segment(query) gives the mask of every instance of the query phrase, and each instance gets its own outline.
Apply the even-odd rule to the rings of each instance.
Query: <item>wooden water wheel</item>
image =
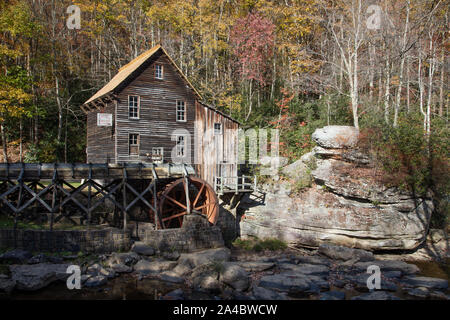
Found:
[[[169,184],[160,195],[159,199],[161,219],[162,217],[163,228],[178,228],[182,226],[183,220],[183,216],[189,213],[203,214],[211,224],[216,224],[219,213],[219,205],[218,200],[213,188],[205,181],[201,179],[193,177],[177,179]],[[188,185],[188,192],[186,192],[186,181]]]

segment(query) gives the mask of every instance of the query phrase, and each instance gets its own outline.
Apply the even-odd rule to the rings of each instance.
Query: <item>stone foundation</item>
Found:
[[[48,230],[17,230],[15,235],[14,230],[8,229],[0,230],[0,250],[16,248],[26,250],[32,252],[74,252],[105,253],[130,250],[132,242],[131,235],[137,230],[125,232],[119,229],[108,227],[100,230],[72,230],[68,231],[58,230],[51,232]],[[190,252],[202,249],[216,248],[224,246],[224,241],[220,227],[211,225],[203,216],[193,215],[187,215],[184,219],[182,228],[176,229],[154,230],[153,227],[149,228],[145,228],[145,224],[139,224],[137,235],[141,241],[161,252],[168,251]]]
[[[0,230],[0,249],[7,249],[16,248],[26,250],[32,252],[74,252],[105,253],[117,251],[125,251],[130,249],[131,245],[131,239],[130,234],[121,230],[114,228],[106,228],[99,230],[72,230],[68,231],[60,230],[53,231],[45,230],[17,230],[15,238],[14,230],[8,229],[4,229]]]
[[[192,214],[184,216],[182,228],[177,229],[151,230],[140,227],[138,230],[138,235],[141,241],[161,252],[166,251],[191,252],[196,250],[203,249],[216,248],[224,246],[224,242],[220,228],[217,226],[213,226],[202,216]]]

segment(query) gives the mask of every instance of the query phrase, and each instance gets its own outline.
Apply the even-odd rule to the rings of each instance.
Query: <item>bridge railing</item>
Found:
[[[226,193],[231,193],[252,192],[257,189],[257,176],[251,176],[241,175],[239,176],[219,176],[215,177],[214,182],[214,189],[216,193],[222,195]]]

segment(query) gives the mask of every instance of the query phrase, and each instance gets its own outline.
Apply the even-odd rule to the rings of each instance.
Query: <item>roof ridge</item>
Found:
[[[119,68],[119,72],[131,65],[144,58],[151,53],[152,54],[158,50],[158,49],[162,47],[159,44],[144,52],[129,62],[123,66]]]
[[[160,50],[167,56],[170,62],[175,68],[175,69],[181,76],[185,80],[188,85],[199,98],[202,99],[200,94],[180,69],[170,56],[165,50],[161,44],[159,44],[144,52],[119,69],[119,70],[112,79],[83,104],[86,105],[97,99],[104,97],[114,91],[118,87],[134,73],[137,70],[149,59],[157,52]]]

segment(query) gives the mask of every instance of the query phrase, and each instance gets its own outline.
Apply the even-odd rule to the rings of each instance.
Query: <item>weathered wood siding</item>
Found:
[[[87,162],[96,163],[115,163],[115,152],[114,119],[115,107],[114,103],[109,103],[104,110],[96,112],[89,112],[87,116]],[[113,126],[109,127],[97,126],[97,113],[109,113],[113,114]]]
[[[238,124],[230,119],[199,103],[196,103],[196,118],[195,127],[197,142],[196,158],[197,160],[196,170],[199,176],[213,185],[215,176],[236,176],[238,167],[237,160]],[[223,135],[214,135],[214,123],[222,123]]]
[[[150,62],[147,68],[134,80],[123,89],[118,96],[117,119],[117,162],[147,162],[146,153],[151,153],[153,147],[164,147],[164,162],[172,162],[171,153],[176,142],[172,140],[172,133],[177,129],[185,129],[192,137],[194,133],[195,109],[195,96],[192,91],[185,83],[165,55],[160,55]],[[135,95],[140,96],[140,116],[138,120],[128,119],[128,95]],[[130,156],[128,148],[128,133],[135,133],[140,135],[140,150],[138,156]],[[187,122],[176,122],[176,100],[185,100]],[[163,80],[155,79],[155,63],[163,65],[164,74]],[[193,148],[191,148],[191,159],[193,159]]]
[[[226,116],[209,107],[198,102],[193,90],[186,83],[169,60],[167,56],[160,52],[155,55],[141,66],[140,73],[132,80],[122,84],[117,90],[117,100],[107,105],[101,112],[113,114],[113,127],[97,127],[97,112],[89,112],[87,118],[87,142],[88,162],[97,163],[110,163],[151,162],[145,154],[152,153],[152,148],[164,148],[164,162],[175,162],[170,155],[176,144],[175,137],[172,142],[172,137],[176,130],[189,135],[190,149],[190,163],[195,165],[197,175],[213,185],[215,176],[236,176],[238,168],[237,159],[238,124]],[[140,96],[139,119],[129,119],[128,96]],[[139,134],[139,155],[129,155],[129,134]],[[186,113],[186,122],[176,122],[176,104],[177,100],[185,101]],[[155,64],[163,65],[163,80],[155,78]],[[214,123],[222,123],[222,135],[214,135]]]

